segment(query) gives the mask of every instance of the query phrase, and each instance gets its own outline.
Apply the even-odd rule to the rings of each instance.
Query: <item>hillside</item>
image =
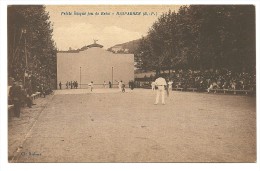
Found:
[[[135,52],[136,52],[139,45],[141,39],[136,39],[138,40],[134,40],[124,43],[115,45],[107,49],[110,51],[116,51],[113,49],[117,49],[116,53],[131,53],[135,54]]]

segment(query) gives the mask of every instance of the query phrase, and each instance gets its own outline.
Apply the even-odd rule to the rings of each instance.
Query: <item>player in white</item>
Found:
[[[171,79],[168,83],[168,90],[169,94],[171,94],[173,81]]]
[[[121,81],[116,81],[118,82],[118,86],[120,93],[122,90],[122,79]]]
[[[167,85],[166,80],[164,78],[160,77],[155,80],[155,85],[158,87],[156,95],[156,100],[155,105],[157,105],[159,101],[159,97],[161,93],[162,99],[162,103],[164,106],[165,102],[165,89]]]
[[[156,85],[154,81],[151,83],[152,91],[156,90],[155,89],[155,85]]]
[[[88,85],[89,86],[91,93],[93,90],[93,81],[91,81]]]
[[[107,85],[106,81],[104,81],[103,86],[105,89],[107,86]]]

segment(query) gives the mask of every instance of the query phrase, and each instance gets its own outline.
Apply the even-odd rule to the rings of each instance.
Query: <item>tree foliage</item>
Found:
[[[24,80],[25,73],[30,74],[36,78],[38,84],[49,82],[50,79],[56,79],[56,49],[54,41],[52,39],[52,32],[53,32],[51,23],[49,20],[49,14],[45,10],[45,6],[31,6],[25,5],[27,6],[9,6],[8,9],[8,76],[13,78],[17,80]]]
[[[178,12],[169,11],[160,16],[156,22],[151,27],[146,37],[142,39],[136,54],[137,67],[144,70],[153,70],[157,73],[163,70],[180,69],[210,69],[227,68],[233,70],[255,69],[255,7],[248,5],[193,5],[189,6],[181,6]]]

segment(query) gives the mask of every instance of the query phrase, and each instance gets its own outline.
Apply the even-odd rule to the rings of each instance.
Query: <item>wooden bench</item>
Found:
[[[32,94],[31,96],[32,100],[35,100],[37,98],[37,94]]]
[[[183,88],[172,88],[172,90],[178,90],[183,91]]]
[[[233,94],[236,94],[238,92],[245,92],[243,93],[247,94],[251,92],[253,91],[251,90],[239,90],[225,89],[209,89],[209,91],[214,91],[214,93],[219,92],[223,92],[225,94],[227,92],[233,92]]]
[[[243,92],[247,95],[249,93],[253,91],[251,90],[228,90],[229,92],[233,92],[235,94],[238,92]]]
[[[214,93],[221,92],[223,92],[225,94],[227,90],[228,92],[228,89],[209,89],[209,92],[214,91]],[[207,90],[208,92],[208,89]]]
[[[14,112],[14,105],[8,105],[8,116],[13,116]]]
[[[40,97],[41,93],[39,92],[34,93],[36,94],[36,98]]]
[[[8,105],[8,111],[14,108],[14,105]]]
[[[36,92],[36,93],[31,95],[32,100],[36,100],[35,99],[40,97],[41,93],[40,92]]]
[[[197,88],[187,88],[187,90],[195,92],[193,91],[197,91]]]

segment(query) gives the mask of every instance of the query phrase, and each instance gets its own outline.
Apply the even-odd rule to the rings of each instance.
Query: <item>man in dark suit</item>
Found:
[[[19,118],[20,116],[21,101],[22,95],[22,90],[20,86],[19,86],[17,81],[15,81],[13,85],[10,89],[10,90],[9,94],[11,99],[12,99],[14,106],[14,112],[15,116]]]

